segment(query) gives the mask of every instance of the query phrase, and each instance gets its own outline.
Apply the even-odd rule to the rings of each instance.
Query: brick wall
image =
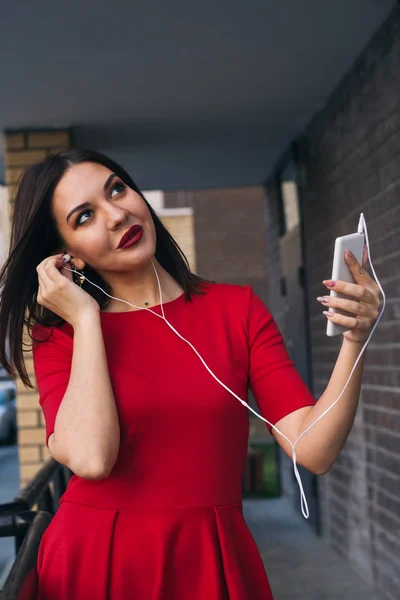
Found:
[[[196,270],[199,275],[219,283],[250,284],[263,300],[267,302],[267,279],[265,209],[265,188],[258,186],[234,188],[213,188],[164,192],[165,206],[170,208],[189,207],[193,209]],[[263,422],[250,414],[250,439],[273,443],[273,438],[269,434]],[[257,410],[252,396],[249,403]]]
[[[161,209],[156,211],[158,216],[174,238],[184,253],[189,262],[191,268],[195,273],[196,269],[196,257],[194,235],[194,223],[193,210],[190,208]]]
[[[267,295],[266,272],[266,248],[264,214],[265,204],[264,188],[257,186],[239,188],[216,188],[165,192],[165,206],[169,208],[178,207],[192,207],[194,212],[194,233],[196,253],[196,271],[202,276],[222,283],[251,284],[265,301]]]
[[[274,318],[284,337],[287,333],[285,329],[285,309],[288,303],[287,298],[281,295],[281,291],[280,280],[283,275],[283,272],[279,248],[280,225],[279,208],[279,191],[277,182],[274,176],[267,181],[266,190],[266,229],[267,251],[268,273],[268,306]],[[293,477],[293,465],[292,461],[281,449],[279,453],[280,471],[280,484],[282,494],[296,500],[298,496],[298,491],[297,484]]]
[[[5,133],[6,149],[6,182],[8,189],[8,200],[10,204],[10,219],[12,212],[16,185],[24,169],[50,154],[70,146],[70,132],[65,130],[47,130],[45,131],[10,131]],[[17,380],[17,393],[18,436],[21,485],[25,484],[37,471],[50,455],[45,444],[45,434],[43,418],[38,401],[38,395],[36,390],[32,391],[25,388],[20,380]],[[30,353],[26,353],[26,359],[27,369],[32,382],[35,382],[32,357]],[[30,343],[29,337],[26,343]]]
[[[367,351],[360,405],[352,432],[340,457],[331,472],[319,480],[323,495],[322,519],[323,535],[340,554],[346,557],[381,590],[383,597],[394,600],[399,597],[400,547],[400,343],[400,201],[400,99],[398,84],[400,69],[400,6],[396,8],[329,99],[326,106],[310,123],[299,143],[299,156],[305,168],[305,180],[302,193],[305,235],[305,261],[308,269],[309,297],[314,300],[322,291],[321,280],[330,276],[334,237],[355,231],[360,211],[365,213],[370,239],[373,264],[387,296],[387,308]],[[312,357],[314,393],[318,398],[328,383],[341,342],[340,338],[327,339],[320,306],[312,300],[309,307],[312,337]],[[269,276],[272,289],[272,276],[277,280],[278,274],[270,270]],[[272,211],[271,218],[273,232],[276,218]],[[270,256],[276,256],[276,239]]]
[[[5,260],[8,253],[9,247],[9,238],[10,234],[9,219],[9,211],[8,190],[6,185],[0,185],[0,267],[3,266]]]

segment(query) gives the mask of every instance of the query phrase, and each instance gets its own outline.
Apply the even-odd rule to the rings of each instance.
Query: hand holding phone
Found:
[[[351,250],[360,264],[362,264],[365,239],[364,233],[354,233],[344,236],[338,237],[335,242],[333,262],[332,275],[331,279],[336,281],[338,280],[352,283],[356,283],[344,258],[345,250]],[[326,333],[329,338],[345,332],[349,330],[348,329],[329,320],[328,319]],[[353,297],[331,290],[329,296],[347,299],[355,300]],[[336,312],[348,316],[348,313],[336,308],[329,307],[329,312]]]

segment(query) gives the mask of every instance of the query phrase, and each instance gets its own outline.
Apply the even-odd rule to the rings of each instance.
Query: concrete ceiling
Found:
[[[257,183],[265,178],[274,159],[325,102],[327,97],[395,5],[395,0],[206,0],[200,2],[147,0],[141,2],[72,0],[68,2],[18,0],[2,4],[0,23],[0,77],[3,84],[0,96],[0,128],[75,127],[77,144],[102,150],[128,162],[146,156],[149,162],[140,166],[143,187],[178,187],[219,184],[216,178],[207,176],[207,162],[190,172],[190,158],[207,157],[207,149],[214,148],[214,169],[237,172],[235,160],[249,161],[234,183]],[[171,153],[181,166],[182,179],[167,177],[171,170]],[[230,153],[238,153],[229,168]]]

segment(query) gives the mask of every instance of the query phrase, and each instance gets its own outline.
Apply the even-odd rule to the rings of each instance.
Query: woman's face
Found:
[[[65,249],[74,259],[75,265],[81,270],[85,265],[77,265],[77,258],[89,265],[107,279],[107,273],[131,271],[136,268],[141,268],[148,264],[155,254],[156,236],[154,224],[150,213],[142,197],[126,185],[122,180],[106,167],[95,163],[87,162],[72,166],[64,175],[56,187],[53,198],[52,209],[60,235],[65,243]],[[135,225],[126,247],[119,247],[122,236]]]

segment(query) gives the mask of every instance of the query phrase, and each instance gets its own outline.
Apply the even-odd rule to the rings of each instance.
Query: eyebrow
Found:
[[[86,202],[77,206],[71,210],[68,214],[66,218],[66,220],[67,224],[69,220],[72,215],[76,212],[80,210],[89,206],[90,206],[90,202]],[[106,192],[107,191],[116,175],[115,173],[112,173],[107,179],[102,189]]]

